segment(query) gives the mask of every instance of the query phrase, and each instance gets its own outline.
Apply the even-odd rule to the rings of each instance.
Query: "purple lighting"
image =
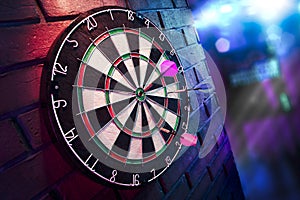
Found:
[[[272,84],[272,80],[268,79],[267,79],[263,81],[262,80],[262,85],[264,89],[266,95],[272,107],[272,108],[277,109],[279,104],[278,99],[275,92]]]
[[[245,135],[247,139],[247,143],[248,151],[253,153],[254,155],[258,155],[261,157],[272,159],[272,156],[276,156],[280,155],[280,152],[284,151],[295,152],[295,145],[291,128],[298,125],[292,123],[286,116],[282,115],[281,116],[271,117],[264,119],[251,121],[244,125],[244,129]],[[286,126],[286,124],[290,124],[290,126]]]
[[[198,137],[189,133],[186,133],[182,134],[182,135],[180,139],[180,142],[185,146],[196,146],[198,138],[196,138]]]
[[[175,62],[168,60],[166,60],[160,65],[161,69],[161,73],[165,76],[173,77],[174,76],[177,74],[178,70]]]
[[[224,38],[220,38],[216,41],[215,45],[217,49],[220,53],[223,53],[229,51],[230,47],[230,41]]]

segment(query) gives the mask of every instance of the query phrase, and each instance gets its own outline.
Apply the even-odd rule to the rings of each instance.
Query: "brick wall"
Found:
[[[127,1],[119,0],[88,0],[84,1],[72,0],[57,1],[45,0],[16,0],[0,1],[0,92],[1,96],[0,111],[0,193],[1,199],[104,199],[167,199],[244,199],[238,174],[226,132],[223,130],[214,147],[206,157],[201,159],[198,158],[198,147],[191,147],[158,179],[145,187],[129,190],[119,190],[110,188],[91,181],[65,161],[53,144],[44,125],[40,120],[39,99],[41,73],[46,54],[57,35],[80,13],[96,7],[115,5],[131,8],[140,12],[162,28],[177,50],[187,74],[193,74],[199,81],[209,75],[205,62],[205,58],[201,47],[198,43],[197,37],[192,26],[192,17],[186,0],[131,0]],[[196,108],[194,112],[201,115],[199,134],[204,131],[214,114],[210,109],[214,96],[203,97],[201,105]]]

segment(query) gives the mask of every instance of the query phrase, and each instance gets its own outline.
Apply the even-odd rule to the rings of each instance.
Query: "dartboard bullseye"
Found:
[[[75,164],[94,179],[108,182],[115,185],[128,186],[137,186],[151,181],[161,175],[177,158],[181,149],[181,136],[186,133],[189,115],[187,91],[175,92],[186,88],[186,82],[179,59],[172,45],[161,31],[148,19],[130,10],[116,7],[107,7],[90,11],[78,17],[61,35],[54,45],[48,57],[48,62],[43,72],[43,78],[42,95],[45,108],[47,112],[46,119],[49,123],[60,145]]]

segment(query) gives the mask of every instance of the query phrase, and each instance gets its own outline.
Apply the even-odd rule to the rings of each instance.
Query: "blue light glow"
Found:
[[[270,23],[277,22],[283,18],[288,13],[293,9],[298,6],[299,11],[300,9],[300,3],[297,5],[295,0],[276,0],[276,2],[273,0],[240,0],[242,1],[226,0],[227,1],[219,0],[221,1],[212,2],[210,1],[203,5],[200,11],[195,14],[196,18],[195,20],[196,22],[195,26],[198,28],[208,27],[214,25],[220,26],[224,26],[224,24],[229,24],[234,22],[231,20],[238,20],[243,18],[247,18],[253,20],[257,20],[263,23]]]
[[[217,49],[220,53],[223,53],[229,51],[230,47],[230,41],[224,38],[220,38],[216,41],[215,45]]]
[[[269,23],[272,22],[277,21],[283,17],[286,14],[291,11],[291,10],[295,4],[295,0],[276,0],[276,2],[273,1],[275,0],[244,0],[244,2],[247,2],[247,8],[249,12],[248,14],[255,15],[252,17],[256,18],[257,17],[260,21]]]
[[[221,5],[220,8],[220,12],[223,13],[229,13],[233,11],[233,9],[231,5],[229,4],[224,4],[226,5]]]
[[[266,61],[257,63],[249,70],[245,70],[234,73],[230,75],[230,81],[233,86],[247,85],[256,82],[262,81],[268,79],[275,78],[280,76],[280,67],[278,61],[275,59],[271,59]]]

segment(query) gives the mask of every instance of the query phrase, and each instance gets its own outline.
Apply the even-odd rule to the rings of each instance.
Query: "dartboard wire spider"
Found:
[[[172,69],[172,66],[168,66],[161,74],[150,83],[146,86],[145,87],[144,91],[146,92],[152,87],[152,83],[164,76],[165,76],[165,74],[169,72],[170,69]],[[174,75],[175,77],[178,72],[178,70],[177,68],[177,73]]]
[[[73,87],[81,87],[87,89],[95,89],[105,91],[112,91],[124,94],[125,93],[127,92],[123,91],[110,89],[97,88],[82,86],[73,85]],[[93,67],[81,59],[79,58],[76,59],[78,60],[89,67],[93,68],[95,67]],[[129,83],[127,79],[125,77],[124,80],[125,80]],[[131,94],[131,92],[128,92],[128,94]],[[130,85],[132,86],[131,83]],[[134,93],[133,91],[132,93]]]
[[[90,142],[94,137],[99,135],[102,132],[110,125],[112,124],[110,123],[114,123],[113,122],[118,116],[124,112],[126,112],[128,108],[130,108],[132,105],[133,104],[137,103],[137,100],[135,100],[130,103],[123,109],[118,113],[102,127],[101,128],[101,129],[97,131],[97,134],[96,132],[93,136],[92,135],[89,139]]]
[[[92,38],[89,38],[89,39],[96,48],[99,52],[100,50],[100,53],[104,55],[104,57],[111,63],[115,63],[102,51]],[[136,86],[132,84],[129,80],[126,80],[128,79],[124,77],[124,79],[132,88],[136,88]],[[117,70],[122,74],[118,68],[115,69]]]
[[[72,85],[73,87],[80,88],[84,89],[97,90],[105,92],[113,92],[121,94],[125,94],[132,95],[136,92],[132,91],[134,92],[128,92],[120,90],[110,89],[105,89],[96,87],[82,86],[76,85]]]

